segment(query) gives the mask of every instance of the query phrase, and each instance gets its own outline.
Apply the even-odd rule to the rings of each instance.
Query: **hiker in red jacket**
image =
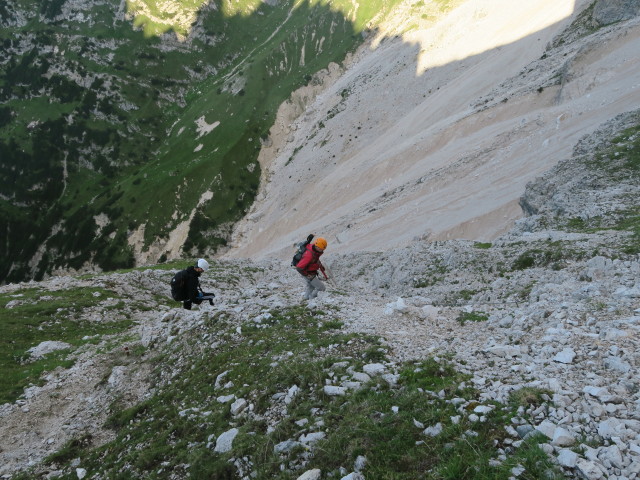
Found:
[[[318,270],[321,271],[325,279],[328,279],[325,269],[320,260],[320,258],[327,246],[327,242],[323,237],[318,237],[314,242],[307,245],[306,250],[300,260],[296,265],[297,271],[304,277],[307,288],[303,299],[309,300],[315,298],[320,291],[325,291],[326,288],[323,282],[318,276]]]

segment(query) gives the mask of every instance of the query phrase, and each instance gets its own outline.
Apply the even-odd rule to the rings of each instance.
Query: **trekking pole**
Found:
[[[328,279],[325,273],[325,278],[327,278],[327,283],[329,283],[333,288],[337,290],[339,288],[338,287],[334,279],[334,277],[332,273],[329,268],[325,266],[325,269],[328,273]]]

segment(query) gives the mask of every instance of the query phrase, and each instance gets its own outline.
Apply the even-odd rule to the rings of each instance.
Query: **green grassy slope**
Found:
[[[361,33],[367,21],[395,3],[373,0],[357,8],[345,2],[261,2],[211,2],[198,12],[196,3],[184,0],[178,4],[197,12],[191,33],[177,25],[158,23],[148,16],[119,13],[120,0],[89,1],[77,6],[65,0],[10,0],[2,6],[0,38],[0,196],[0,229],[3,239],[0,254],[0,283],[41,278],[55,268],[77,268],[93,263],[106,270],[134,265],[134,257],[126,237],[143,224],[146,245],[163,238],[179,223],[189,219],[204,192],[212,191],[212,199],[199,205],[193,217],[184,252],[194,255],[226,243],[223,226],[238,219],[251,204],[258,186],[260,172],[256,161],[261,139],[266,138],[280,102],[332,61],[339,61],[362,41]],[[146,8],[170,20],[171,14],[162,13],[161,3],[145,0]],[[199,137],[196,122],[200,118],[217,127]],[[128,3],[131,12],[139,14],[142,2]],[[179,42],[173,32],[159,37],[152,34],[170,30],[187,39]]]

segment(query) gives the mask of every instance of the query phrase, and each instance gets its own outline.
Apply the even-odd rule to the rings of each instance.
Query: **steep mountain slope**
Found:
[[[167,297],[172,268],[165,265],[121,273],[59,278],[0,287],[1,314],[0,362],[19,388],[0,383],[0,475],[16,479],[49,478],[279,478],[286,479],[439,478],[482,479],[636,478],[640,469],[640,386],[636,371],[640,364],[640,215],[637,192],[640,187],[640,109],[614,118],[577,144],[573,154],[527,187],[521,201],[529,215],[492,244],[458,240],[425,242],[379,253],[326,254],[333,279],[327,292],[311,303],[301,302],[302,281],[285,261],[216,260],[201,280],[208,290],[214,285],[217,303],[186,311]],[[20,336],[6,334],[17,325],[24,329]]]
[[[637,5],[632,2],[546,1],[521,3],[495,0],[465,2],[432,28],[417,31],[400,22],[398,37],[381,40],[374,38],[362,47],[341,76],[332,76],[322,92],[313,97],[305,89],[287,106],[283,107],[272,133],[275,143],[260,156],[264,171],[259,199],[237,229],[227,257],[288,257],[291,245],[311,232],[328,237],[331,252],[376,251],[409,244],[415,240],[459,238],[490,240],[507,230],[522,213],[517,201],[527,183],[569,155],[577,140],[614,116],[640,105],[640,69],[636,52],[640,50],[640,24]],[[301,110],[295,103],[304,101],[306,108]]]
[[[258,187],[259,169],[256,158],[274,120],[277,108],[295,89],[309,82],[315,72],[338,60],[360,43],[368,22],[394,6],[395,2],[369,1],[362,8],[349,2],[263,2],[259,0],[191,2],[96,0],[6,0],[0,7],[0,224],[1,238],[0,283],[42,277],[56,270],[109,269],[179,257],[182,252],[212,251],[227,240],[230,224],[246,212]]]
[[[493,479],[529,478],[634,479],[640,475],[640,256],[640,118],[637,69],[638,2],[598,2],[555,24],[569,3],[546,3],[548,10],[522,11],[536,33],[517,41],[505,27],[500,47],[482,52],[494,39],[478,38],[476,56],[434,66],[415,47],[403,66],[405,46],[398,38],[358,52],[344,70],[335,63],[283,106],[263,150],[264,189],[228,255],[289,256],[289,244],[312,229],[326,233],[332,243],[324,258],[332,276],[327,293],[312,303],[301,302],[302,282],[284,259],[216,259],[202,281],[217,292],[216,304],[186,311],[168,298],[169,278],[188,261],[110,274],[53,277],[45,281],[0,285],[0,476],[17,480],[39,478],[256,478],[360,480],[364,478]],[[495,20],[493,12],[475,8],[455,10],[441,34]],[[207,138],[217,129],[213,117],[201,118],[195,103],[179,128],[190,126]],[[32,114],[17,96],[8,102],[12,114]],[[448,234],[459,236],[463,219],[473,240],[443,240]],[[482,3],[511,14],[510,5],[496,0]],[[318,220],[295,216],[312,209]],[[15,9],[14,2],[0,5],[0,13]],[[424,237],[427,227],[434,242],[410,240]],[[434,203],[442,213],[423,214]],[[46,13],[68,4],[51,2]],[[39,254],[55,256],[44,244]],[[2,198],[17,209],[27,206]]]

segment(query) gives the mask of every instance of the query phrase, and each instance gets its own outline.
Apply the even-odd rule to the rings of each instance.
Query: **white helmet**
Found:
[[[204,259],[203,260],[202,258],[197,261],[197,267],[198,267],[204,270],[202,271],[207,271],[209,267],[209,263]]]

